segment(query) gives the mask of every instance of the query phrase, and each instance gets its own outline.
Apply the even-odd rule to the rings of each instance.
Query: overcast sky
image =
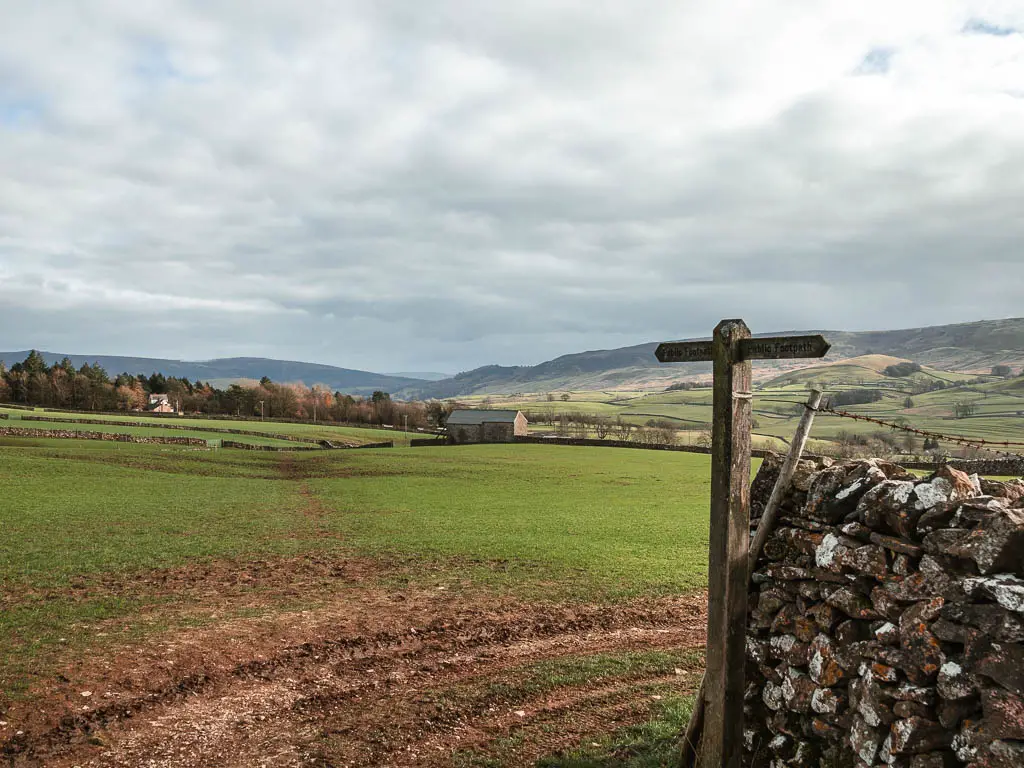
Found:
[[[0,0],[0,349],[35,347],[61,352],[186,358],[261,355],[384,371],[457,371],[488,363],[535,363],[567,352],[707,334],[721,317],[743,316],[756,332],[800,328],[879,329],[1024,315],[1024,0],[978,2],[809,0],[802,2],[523,0],[317,2],[226,0]]]

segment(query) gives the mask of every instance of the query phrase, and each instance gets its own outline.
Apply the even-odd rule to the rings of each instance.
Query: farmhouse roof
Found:
[[[457,409],[452,412],[445,423],[452,425],[478,425],[484,423],[513,423],[519,414],[519,410],[479,409]]]

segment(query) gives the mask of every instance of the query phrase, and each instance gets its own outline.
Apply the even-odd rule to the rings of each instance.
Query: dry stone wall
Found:
[[[961,459],[952,458],[942,462],[969,474],[1005,476],[1017,476],[1024,475],[1024,455],[1019,458]],[[915,462],[902,464],[907,468],[933,470],[937,468],[938,462]]]
[[[748,622],[745,716],[746,765],[759,767],[840,768],[891,766],[898,768],[1014,768],[1024,765],[1024,482],[995,483],[945,466],[924,480],[898,466],[876,459],[838,462],[820,459],[803,462],[752,577]],[[754,482],[752,513],[759,514],[778,474],[778,463],[768,460]]]
[[[284,441],[304,443],[315,443],[322,442],[315,438],[269,432],[257,431],[167,423],[156,425],[134,421],[119,421],[96,419],[62,419],[54,417],[21,416],[20,420],[24,422],[68,423],[79,424],[99,425],[108,427],[115,426],[133,427],[148,426],[155,426],[161,429],[203,432],[275,439]]]
[[[646,443],[609,439],[560,437],[545,437],[530,435],[532,436],[514,436],[511,441],[519,443],[615,448],[620,448],[684,452],[708,455],[712,452],[710,448],[692,445],[675,445],[656,443]],[[763,449],[752,449],[752,457],[763,458],[775,454]]]
[[[113,433],[70,430],[49,430],[28,428],[6,427],[0,427],[0,436],[9,436],[39,438],[72,439],[94,440],[143,444],[163,444],[197,446],[208,446],[208,441],[199,438],[179,437],[143,436]]]
[[[373,448],[389,448],[394,447],[394,441],[387,441],[356,445],[339,445],[330,443],[326,441],[321,441],[321,446],[307,445],[285,446],[260,445],[229,440],[221,440],[221,447],[257,451],[279,452],[284,451],[292,452],[301,451],[317,451],[325,449],[350,449]]]

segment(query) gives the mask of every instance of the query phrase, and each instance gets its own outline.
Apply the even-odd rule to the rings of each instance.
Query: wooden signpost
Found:
[[[709,601],[705,683],[705,716],[698,768],[739,768],[742,756],[743,710],[748,558],[750,527],[751,413],[751,359],[823,358],[831,346],[821,335],[754,338],[742,319],[724,320],[716,327],[711,341],[670,342],[659,344],[655,355],[660,362],[713,361],[713,421],[708,589]]]

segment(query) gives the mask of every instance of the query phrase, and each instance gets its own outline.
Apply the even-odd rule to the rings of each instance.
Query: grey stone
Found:
[[[890,514],[898,514],[911,500],[915,486],[914,481],[904,480],[886,480],[867,491],[861,498],[857,506],[856,511],[862,522],[869,527],[878,530]],[[900,531],[890,528],[891,532],[897,533]]]
[[[972,697],[964,699],[954,700],[940,699],[936,709],[937,719],[943,727],[952,730],[956,729],[964,719],[976,713],[980,707],[980,701],[976,698]]]
[[[881,643],[888,646],[895,646],[899,644],[900,640],[899,629],[897,625],[889,621],[885,621],[880,623],[874,630],[875,637]]]
[[[812,693],[811,702],[811,710],[818,714],[836,714],[841,711],[845,706],[845,697],[840,693],[830,688],[819,688]]]
[[[800,642],[794,635],[774,635],[770,641],[770,654],[775,658],[796,666],[804,666],[808,663],[809,653],[809,647],[807,643]]]
[[[871,675],[861,677],[857,684],[857,710],[867,724],[873,727],[879,727],[891,723],[896,718],[889,703],[892,699],[890,693]]]
[[[951,740],[951,733],[941,726],[938,722],[918,717],[913,717],[894,721],[890,728],[891,738],[891,752],[896,755],[924,753],[931,752],[949,745]]]
[[[1007,642],[1024,642],[1024,617],[999,605],[989,604],[974,604],[948,603],[942,610],[942,618],[958,624],[965,624],[974,627],[991,636],[996,640]]]
[[[976,675],[987,678],[1008,690],[1020,695],[1024,695],[1024,647],[1016,644],[996,642],[992,642],[979,660],[974,663],[972,670]]]
[[[904,610],[904,606],[896,596],[906,594],[902,589],[904,580],[900,580],[900,590],[894,594],[894,590],[889,588],[888,582],[885,587],[877,587],[872,590],[870,599],[875,610],[879,615],[885,617],[888,621],[898,622]]]
[[[839,663],[835,653],[835,648],[830,637],[824,634],[819,634],[812,642],[810,646],[810,656],[808,667],[810,678],[817,684],[828,687],[834,686],[846,676],[844,669]]]
[[[961,506],[959,502],[949,502],[926,511],[919,517],[916,527],[916,533],[920,537],[932,532],[945,528],[952,524]]]
[[[867,765],[872,765],[884,738],[880,729],[871,726],[859,715],[854,717],[849,734],[849,745],[856,756]]]
[[[812,696],[817,687],[809,677],[796,669],[790,668],[782,684],[782,692],[785,705],[790,711],[804,713],[809,711]]]
[[[954,768],[953,756],[945,752],[933,752],[911,756],[909,768]]]
[[[850,509],[847,500],[863,491],[858,487],[842,488],[847,472],[841,467],[830,467],[816,474],[811,481],[807,493],[807,499],[803,512],[809,518],[830,523],[840,521]]]
[[[994,740],[983,747],[980,751],[978,765],[982,768],[1019,768],[1024,765],[1024,743],[999,740]]]
[[[935,689],[917,686],[907,683],[903,683],[895,688],[891,693],[897,700],[906,701],[912,701],[924,704],[930,706],[934,705],[937,699]]]
[[[972,560],[977,564],[979,572],[986,575],[998,571],[1011,570],[1021,572],[1024,568],[1024,510],[1005,509],[995,513],[988,514],[968,536],[952,549],[950,554]]]
[[[945,555],[960,547],[965,540],[969,537],[970,531],[963,529],[940,529],[925,535],[922,541],[922,545],[925,551],[931,554]]]
[[[785,703],[783,693],[781,686],[768,681],[765,684],[762,690],[762,698],[766,706],[773,711],[778,711],[782,709]]]
[[[936,637],[943,642],[963,644],[965,641],[965,627],[942,618],[931,624],[931,630]]]
[[[963,588],[969,596],[983,596],[994,600],[1002,607],[1018,613],[1024,613],[1024,580],[1010,574],[1001,574],[993,576],[969,578],[963,580]]]
[[[910,701],[897,701],[893,706],[892,710],[894,715],[898,718],[920,717],[931,718],[934,714],[933,709],[921,703]]]
[[[904,555],[909,557],[918,558],[923,554],[922,548],[911,542],[895,537],[872,532],[870,536],[870,540],[877,545],[884,547],[895,553]]]
[[[940,697],[950,700],[956,700],[970,697],[978,691],[978,683],[975,677],[965,670],[963,666],[955,661],[947,661],[941,666],[937,676],[936,689]]]
[[[881,616],[874,608],[870,600],[848,588],[844,587],[833,592],[826,600],[831,605],[837,608],[852,618],[861,619],[877,619]]]
[[[919,602],[904,612],[900,620],[900,645],[910,658],[908,665],[904,667],[912,683],[922,685],[935,678],[945,658],[940,642],[930,630],[927,622],[937,617],[944,603],[942,597]]]
[[[992,738],[1018,740],[1024,739],[1024,701],[1021,697],[1002,689],[991,688],[983,690],[981,696],[984,715],[984,726],[987,732]]]
[[[917,568],[917,563],[915,559],[905,554],[898,554],[894,559],[892,569],[896,575],[905,577],[911,575]]]

